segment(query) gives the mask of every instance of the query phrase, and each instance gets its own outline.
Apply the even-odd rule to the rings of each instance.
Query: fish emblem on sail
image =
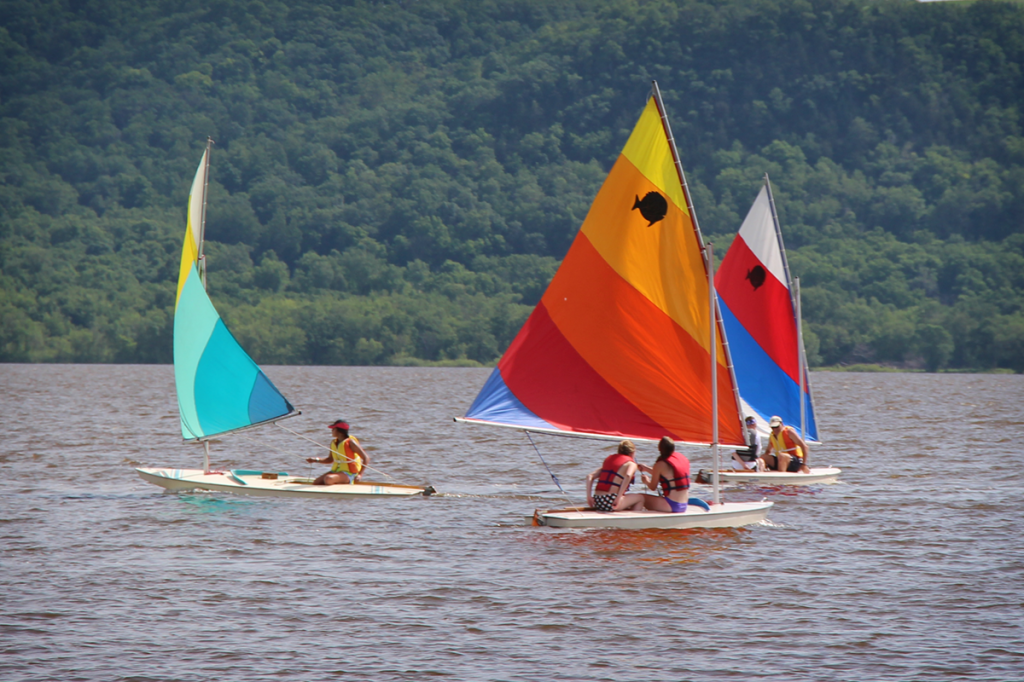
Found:
[[[759,265],[752,267],[747,273],[745,279],[749,280],[755,291],[764,284],[767,276],[763,267]]]
[[[505,353],[467,413],[465,420],[539,430],[656,440],[667,435],[679,442],[712,443],[712,365],[718,385],[718,425],[721,442],[741,446],[744,442],[738,402],[720,332],[712,349],[708,278],[700,235],[691,217],[675,157],[656,99],[652,97],[599,191],[575,239],[543,297]]]
[[[648,226],[652,226],[657,222],[663,220],[668,211],[668,204],[665,198],[658,192],[653,191],[648,193],[641,199],[637,195],[632,210],[639,209],[641,215],[648,221]]]

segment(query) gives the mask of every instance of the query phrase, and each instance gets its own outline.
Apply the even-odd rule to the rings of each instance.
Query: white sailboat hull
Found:
[[[833,467],[810,468],[810,473],[770,471],[766,472],[727,470],[721,470],[718,475],[721,483],[744,483],[769,486],[780,485],[806,485],[835,483],[843,470]],[[713,470],[701,469],[697,477],[698,481],[707,484],[712,482]]]
[[[248,472],[230,471],[205,473],[199,469],[138,468],[136,470],[142,479],[172,492],[199,490],[226,492],[256,496],[331,499],[375,498],[386,497],[408,497],[418,495],[429,495],[434,492],[432,488],[373,482],[325,486],[312,484],[311,479],[297,476],[279,475],[275,478],[263,478],[263,472]]]
[[[536,525],[564,528],[675,529],[738,527],[759,523],[765,520],[774,503],[763,501],[750,503],[724,503],[711,506],[709,511],[695,505],[689,505],[685,513],[639,512],[602,512],[580,509],[538,510],[533,519]]]

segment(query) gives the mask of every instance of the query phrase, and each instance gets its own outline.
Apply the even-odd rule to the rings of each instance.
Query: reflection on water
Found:
[[[537,543],[551,549],[571,552],[581,561],[595,560],[628,563],[635,561],[665,563],[691,563],[705,560],[714,553],[734,548],[738,539],[752,532],[748,529],[687,529],[681,530],[651,529],[628,531],[609,529],[595,529],[546,532],[538,532],[528,537],[528,542]]]
[[[347,418],[377,467],[398,482],[433,485],[441,494],[427,499],[322,501],[249,498],[213,493],[169,495],[135,476],[133,465],[199,467],[203,450],[180,442],[171,367],[3,365],[0,369],[5,437],[0,443],[0,588],[3,594],[1,680],[308,680],[312,679],[643,680],[1012,680],[1024,667],[1019,605],[1024,597],[1024,505],[1021,468],[1005,465],[1024,435],[1024,376],[814,374],[813,381],[824,444],[813,448],[811,461],[843,468],[841,483],[803,488],[727,488],[724,499],[775,501],[768,523],[741,529],[682,530],[563,530],[529,526],[533,509],[567,505],[527,438],[514,431],[455,424],[487,377],[488,369],[270,367],[267,374],[304,413],[287,427],[322,444],[328,441],[327,423]],[[310,473],[304,459],[317,448],[280,429],[266,428],[213,445],[213,466]],[[537,446],[574,503],[582,500],[584,479],[615,444],[535,436]],[[685,449],[695,467],[709,466],[705,449]],[[648,444],[637,455],[649,464],[657,455]],[[695,495],[708,498],[711,489],[697,485]]]

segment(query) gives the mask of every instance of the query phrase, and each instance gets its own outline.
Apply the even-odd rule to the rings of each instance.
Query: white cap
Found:
[[[772,416],[769,421],[769,427],[781,426],[783,424],[783,420],[778,416]]]

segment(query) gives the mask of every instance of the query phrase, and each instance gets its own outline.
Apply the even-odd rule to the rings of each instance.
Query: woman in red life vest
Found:
[[[635,446],[630,440],[622,440],[619,445],[616,453],[606,458],[601,467],[587,476],[587,504],[598,511],[642,511],[644,504],[644,495],[635,493],[626,493],[638,467],[634,458]],[[592,490],[595,479],[597,482],[596,489]]]
[[[659,457],[653,467],[639,466],[645,472],[641,478],[650,490],[657,490],[658,486],[662,487],[663,497],[652,495],[644,495],[645,506],[648,510],[666,512],[681,513],[686,511],[689,497],[690,479],[690,463],[684,455],[675,451],[675,443],[666,435],[658,442]]]
[[[331,471],[321,475],[314,481],[314,485],[328,485],[354,483],[359,482],[363,470],[369,463],[369,458],[355,437],[349,436],[349,424],[341,420],[337,420],[329,426],[332,431],[334,438],[330,446],[330,454],[323,458],[308,457],[306,462],[332,464]]]
[[[772,416],[769,422],[771,429],[768,446],[760,458],[767,470],[777,470],[781,472],[795,472],[810,473],[807,463],[808,459],[808,449],[806,444],[794,428],[783,424],[783,420],[777,416]]]

